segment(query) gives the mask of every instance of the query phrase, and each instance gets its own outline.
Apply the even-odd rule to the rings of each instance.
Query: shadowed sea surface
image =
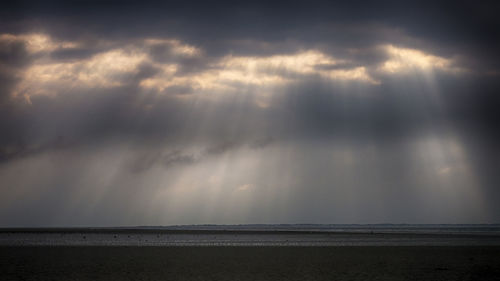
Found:
[[[500,246],[500,225],[396,225],[388,224],[366,225],[330,225],[299,224],[295,225],[200,225],[155,227],[75,228],[4,228],[0,230],[0,246],[176,246]]]

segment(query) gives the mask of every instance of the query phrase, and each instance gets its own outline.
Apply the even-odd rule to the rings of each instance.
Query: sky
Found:
[[[492,3],[467,1],[241,1],[13,1],[0,7],[0,226],[114,226],[200,224],[299,223],[500,223],[500,21]]]

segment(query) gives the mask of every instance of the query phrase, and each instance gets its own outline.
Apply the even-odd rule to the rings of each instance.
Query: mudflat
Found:
[[[108,246],[0,246],[0,268],[1,280],[241,280],[500,280],[500,247],[496,246],[385,246],[299,247],[280,246],[254,247],[200,247]]]

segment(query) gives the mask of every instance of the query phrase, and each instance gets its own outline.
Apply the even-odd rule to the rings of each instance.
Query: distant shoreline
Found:
[[[107,227],[0,227],[0,233],[170,233],[175,234],[212,233],[216,234],[225,233],[264,234],[270,233],[281,234],[329,233],[352,234],[380,233],[387,234],[397,233],[396,234],[406,233],[419,234],[454,234],[473,233],[496,234],[500,235],[500,224],[258,224],[236,225],[205,225],[184,225],[162,226],[129,226]]]

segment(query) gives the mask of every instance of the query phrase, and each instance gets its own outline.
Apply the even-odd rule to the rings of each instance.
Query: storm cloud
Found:
[[[500,220],[500,180],[499,79],[500,73],[498,21],[488,3],[468,4],[442,1],[411,3],[393,1],[335,3],[331,1],[287,2],[206,2],[103,1],[17,1],[0,10],[0,226],[151,225],[214,223],[492,223]]]

